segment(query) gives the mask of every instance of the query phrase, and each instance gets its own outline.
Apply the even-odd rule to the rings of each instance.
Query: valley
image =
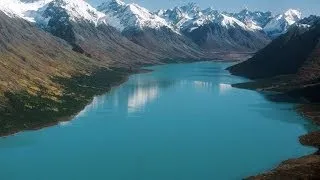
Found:
[[[77,118],[80,112],[99,95],[103,95],[130,79],[133,74],[151,72],[146,67],[169,64],[182,64],[189,67],[186,63],[195,63],[195,71],[199,62],[212,62],[218,65],[204,65],[200,73],[219,70],[218,78],[229,76],[231,80],[237,76],[244,77],[246,81],[221,82],[221,91],[235,88],[255,90],[263,94],[272,92],[272,96],[264,96],[268,101],[257,99],[268,104],[273,101],[281,103],[293,103],[303,119],[309,119],[318,125],[319,121],[319,114],[320,46],[320,17],[313,15],[306,17],[298,10],[293,9],[277,14],[270,12],[244,10],[237,12],[220,11],[209,7],[203,8],[194,3],[188,3],[171,8],[152,11],[134,3],[126,3],[120,0],[108,0],[95,7],[84,0],[0,0],[0,136],[9,136],[23,131],[36,130],[55,125]],[[302,155],[308,155],[298,159],[286,161],[273,171],[250,178],[257,179],[268,179],[288,177],[317,177],[319,169],[319,152],[313,155],[297,154],[291,157],[297,158]],[[319,148],[319,134],[317,128],[307,128],[306,135],[299,138],[303,145]],[[211,91],[209,84],[195,80],[195,84]],[[218,63],[222,62],[235,62],[228,67]],[[221,67],[226,68],[233,76],[225,74]],[[209,77],[217,78],[203,73],[201,78]],[[288,113],[288,117],[301,117],[297,115]],[[143,103],[145,96],[140,99],[137,103]],[[287,97],[281,101],[277,97]],[[148,96],[152,96],[153,88]],[[293,142],[292,146],[299,146]],[[264,172],[268,168],[261,168]],[[177,76],[180,75],[167,71]],[[242,173],[246,176],[253,175]]]

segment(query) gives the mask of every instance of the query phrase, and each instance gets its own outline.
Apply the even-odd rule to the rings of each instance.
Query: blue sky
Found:
[[[246,7],[251,10],[265,10],[263,11],[269,10],[275,13],[282,12],[290,8],[298,9],[302,11],[304,16],[310,15],[311,14],[315,14],[320,15],[320,0],[193,0],[195,1],[189,0],[124,0],[124,2],[134,2],[150,10],[154,10],[173,7],[177,5],[181,5],[185,4],[189,2],[195,2],[204,8],[209,7],[223,11],[228,11],[233,12],[238,11]],[[96,5],[107,0],[86,0]]]

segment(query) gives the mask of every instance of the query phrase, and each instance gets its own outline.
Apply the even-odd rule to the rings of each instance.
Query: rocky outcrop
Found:
[[[320,155],[308,155],[310,156],[300,157],[302,158],[293,159],[285,161],[278,166],[278,167],[271,171],[270,172],[251,177],[246,178],[246,179],[251,180],[275,180],[279,179],[283,180],[302,179],[319,179],[320,175],[319,173],[320,171]]]
[[[317,131],[300,137],[299,142],[300,140],[301,144],[308,146],[315,147],[319,149],[320,149],[320,131]]]

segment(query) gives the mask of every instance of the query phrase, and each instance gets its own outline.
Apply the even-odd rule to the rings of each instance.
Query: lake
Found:
[[[4,180],[68,180],[72,179],[83,180],[91,179],[126,180],[181,180],[238,179],[272,169],[284,160],[312,153],[315,149],[302,146],[298,141],[298,137],[312,130],[312,124],[304,119],[294,109],[296,104],[271,102],[264,95],[254,91],[233,88],[230,84],[248,81],[243,78],[230,75],[225,69],[232,63],[212,62],[203,62],[188,64],[176,64],[148,67],[154,72],[132,75],[128,81],[105,95],[97,97],[70,122],[63,122],[56,126],[36,131],[23,132],[15,135],[0,139],[0,177]]]

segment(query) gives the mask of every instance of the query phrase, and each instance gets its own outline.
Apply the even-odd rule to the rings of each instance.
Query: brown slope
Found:
[[[53,76],[68,77],[73,73],[89,66],[90,59],[76,53],[72,49],[67,43],[37,28],[26,21],[16,18],[10,18],[0,11],[0,61],[1,65],[0,88],[3,95],[3,91],[15,91],[23,89],[32,89],[33,86],[37,86],[40,84],[47,87],[54,86],[54,84],[49,78]]]
[[[24,20],[17,18],[11,18],[0,12],[0,99],[0,136],[14,133],[23,130],[34,129],[58,123],[61,118],[67,117],[76,113],[80,110],[88,103],[94,95],[106,92],[112,86],[124,80],[128,74],[127,70],[122,69],[108,68],[106,62],[102,60],[93,59],[74,51],[72,46],[65,41],[57,38]]]
[[[159,59],[163,58],[163,56],[148,50],[147,49],[132,42],[123,36],[117,30],[112,27],[103,24],[97,27],[92,24],[84,22],[80,23],[72,23],[72,28],[75,34],[75,40],[76,44],[80,46],[89,56],[99,60],[100,61],[104,61],[113,66],[122,66],[126,67],[131,66],[145,64],[154,64],[159,62]]]

